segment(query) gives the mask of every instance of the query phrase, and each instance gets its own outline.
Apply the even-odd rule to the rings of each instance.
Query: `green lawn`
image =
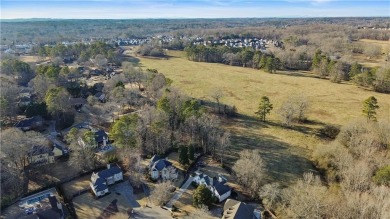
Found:
[[[370,96],[376,96],[381,107],[378,111],[378,119],[390,119],[390,95],[377,93],[359,88],[352,84],[335,84],[327,80],[315,78],[310,73],[298,72],[279,72],[275,74],[271,74],[255,69],[228,66],[223,64],[192,62],[186,59],[183,52],[177,51],[168,51],[169,59],[152,59],[139,57],[139,65],[144,68],[154,68],[173,80],[173,86],[180,88],[189,96],[211,101],[210,94],[213,90],[222,89],[225,95],[222,99],[223,103],[235,105],[240,113],[239,117],[233,120],[224,120],[224,126],[231,131],[233,144],[230,152],[228,161],[231,166],[237,158],[237,152],[244,148],[260,149],[264,159],[267,163],[268,176],[267,180],[272,181],[276,180],[286,184],[302,176],[303,173],[312,169],[312,164],[310,160],[311,149],[323,141],[314,135],[319,128],[326,124],[342,125],[353,119],[362,117],[362,101]],[[311,124],[297,125],[291,129],[287,129],[280,125],[280,119],[276,111],[291,94],[303,94],[307,96],[310,102],[310,111],[307,116]],[[267,123],[260,122],[253,116],[262,95],[268,96],[274,105],[274,109],[268,119]]]

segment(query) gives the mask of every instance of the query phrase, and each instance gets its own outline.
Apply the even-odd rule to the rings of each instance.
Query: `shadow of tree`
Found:
[[[109,218],[114,215],[118,212],[119,212],[117,204],[118,200],[116,199],[114,199],[104,210],[99,217],[96,218],[99,219],[104,219]]]
[[[253,116],[240,114],[227,123],[228,128],[231,133],[231,146],[225,157],[226,164],[231,167],[239,157],[239,152],[245,149],[253,150],[258,149],[266,165],[266,170],[267,176],[264,180],[264,182],[272,182],[276,181],[286,186],[297,179],[302,177],[303,173],[311,171],[318,171],[315,167],[312,161],[308,160],[309,154],[309,150],[301,147],[295,146],[280,140],[277,136],[275,136],[264,134],[260,134],[261,129],[274,127],[292,130],[298,132],[305,134],[311,134],[316,133],[317,129],[309,127],[304,124],[298,124],[291,127],[286,127],[279,123],[272,121],[263,122]]]

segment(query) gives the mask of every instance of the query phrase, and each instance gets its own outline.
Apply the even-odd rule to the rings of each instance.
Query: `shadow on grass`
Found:
[[[320,77],[314,74],[307,73],[294,71],[276,71],[278,72],[272,74],[276,74],[283,75],[287,76],[300,77],[315,78],[320,79]]]
[[[241,135],[233,132],[231,140],[233,146],[227,156],[226,160],[229,166],[233,166],[235,161],[239,158],[238,153],[244,149],[248,149],[253,150],[258,149],[266,165],[266,171],[268,176],[264,181],[269,182],[276,181],[283,185],[287,185],[302,177],[303,173],[311,171],[317,171],[311,161],[307,157],[308,151],[305,149],[293,146],[289,144],[278,140],[274,136],[264,135],[258,136],[250,134]]]
[[[266,165],[267,179],[266,177],[265,182],[278,182],[285,186],[293,182],[302,177],[303,173],[308,172],[316,172],[318,171],[312,162],[308,159],[309,155],[309,150],[300,147],[294,146],[280,140],[277,136],[273,136],[264,134],[258,134],[260,129],[275,127],[289,129],[306,134],[311,134],[317,131],[316,129],[302,125],[296,125],[292,127],[285,127],[279,123],[271,121],[269,122],[261,122],[258,118],[240,114],[239,116],[233,119],[235,128],[232,131],[231,141],[232,145],[225,159],[228,166],[232,167],[237,159],[239,158],[239,152],[245,149],[253,150],[258,149]]]
[[[127,61],[132,63],[136,66],[138,67],[139,63],[140,65],[140,60],[139,58],[127,55],[128,56],[123,56],[123,61]]]

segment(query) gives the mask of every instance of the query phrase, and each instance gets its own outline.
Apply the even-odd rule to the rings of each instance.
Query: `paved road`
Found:
[[[178,191],[176,191],[174,195],[171,199],[166,205],[166,207],[171,208],[174,203],[181,197],[183,193],[187,191],[188,186],[190,185],[193,180],[194,177],[191,177],[191,175]]]

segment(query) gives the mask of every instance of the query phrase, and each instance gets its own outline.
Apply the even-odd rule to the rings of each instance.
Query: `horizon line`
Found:
[[[161,17],[139,18],[58,18],[42,17],[20,18],[0,18],[0,20],[34,20],[38,19],[59,20],[142,20],[163,19],[267,19],[272,18],[287,19],[302,18],[300,19],[311,18],[390,18],[390,14],[389,16],[377,15],[379,16],[290,16],[260,17],[216,17],[212,18],[208,17]]]

